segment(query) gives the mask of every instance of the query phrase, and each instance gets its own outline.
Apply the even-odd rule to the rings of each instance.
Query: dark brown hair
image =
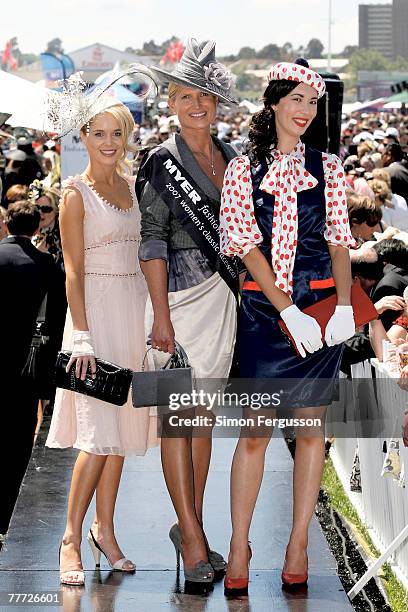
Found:
[[[39,210],[35,204],[26,200],[20,200],[9,205],[6,211],[4,221],[8,229],[11,234],[31,236],[37,231],[41,219]]]
[[[347,196],[347,203],[350,225],[355,224],[367,223],[371,228],[381,221],[382,217],[382,212],[380,207],[371,198],[364,196],[360,196],[356,194],[352,194]]]
[[[270,149],[277,146],[277,136],[275,118],[275,114],[271,106],[278,103],[280,99],[286,96],[298,86],[300,82],[283,79],[284,80],[271,81],[265,91],[262,100],[264,108],[253,115],[250,126],[248,135],[249,141],[247,148],[247,152],[251,160],[254,164],[258,164],[270,161]]]

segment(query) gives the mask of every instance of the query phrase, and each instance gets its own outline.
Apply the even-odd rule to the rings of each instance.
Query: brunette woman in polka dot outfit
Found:
[[[272,67],[264,97],[264,108],[253,117],[249,135],[248,155],[233,159],[226,170],[221,203],[221,251],[228,256],[238,255],[248,269],[242,295],[239,327],[240,373],[242,378],[291,379],[290,400],[283,405],[296,410],[290,415],[298,418],[324,418],[327,405],[332,401],[332,382],[338,374],[344,342],[355,333],[353,312],[350,302],[351,278],[349,248],[355,246],[348,220],[344,172],[338,157],[306,147],[300,139],[316,115],[318,99],[326,93],[323,79],[309,68],[305,59],[297,63],[281,63]],[[240,437],[234,457],[231,480],[232,515],[233,531],[225,586],[228,591],[246,589],[248,584],[249,549],[247,544],[251,520],[263,474],[264,456],[271,432],[264,437]],[[294,471],[294,493],[293,526],[286,552],[282,581],[290,585],[305,583],[308,577],[307,545],[309,524],[313,513],[319,489],[324,460],[324,434],[321,429],[314,430],[298,427]],[[323,338],[317,321],[301,311],[333,292],[337,293],[337,307],[328,324]],[[297,348],[289,344],[277,323],[284,320]]]

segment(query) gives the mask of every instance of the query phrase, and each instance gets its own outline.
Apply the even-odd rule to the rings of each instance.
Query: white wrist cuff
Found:
[[[91,339],[91,335],[89,331],[82,331],[74,330],[72,335],[73,345],[72,357],[89,356],[94,356],[95,354]]]
[[[90,340],[91,336],[90,332],[89,331],[73,330],[72,334],[73,340],[73,341],[85,339]]]

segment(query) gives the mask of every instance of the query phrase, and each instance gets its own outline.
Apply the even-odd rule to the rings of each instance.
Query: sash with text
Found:
[[[145,181],[149,182],[207,259],[212,270],[218,272],[236,297],[238,296],[239,278],[237,259],[228,257],[221,253],[219,242],[219,224],[217,212],[218,204],[204,193],[191,176],[164,146],[151,157],[147,161],[140,169],[137,182],[137,196],[139,200]]]

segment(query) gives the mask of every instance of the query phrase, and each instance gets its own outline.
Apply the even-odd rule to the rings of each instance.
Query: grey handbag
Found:
[[[133,372],[132,385],[132,402],[134,407],[164,406],[168,406],[170,395],[175,395],[188,394],[191,396],[193,388],[193,382],[192,369],[189,364],[187,355],[179,343],[175,342],[175,353],[171,356],[163,367],[157,370],[151,371],[145,371],[145,362],[147,354],[152,348],[148,349],[143,360],[142,369],[140,372]]]

